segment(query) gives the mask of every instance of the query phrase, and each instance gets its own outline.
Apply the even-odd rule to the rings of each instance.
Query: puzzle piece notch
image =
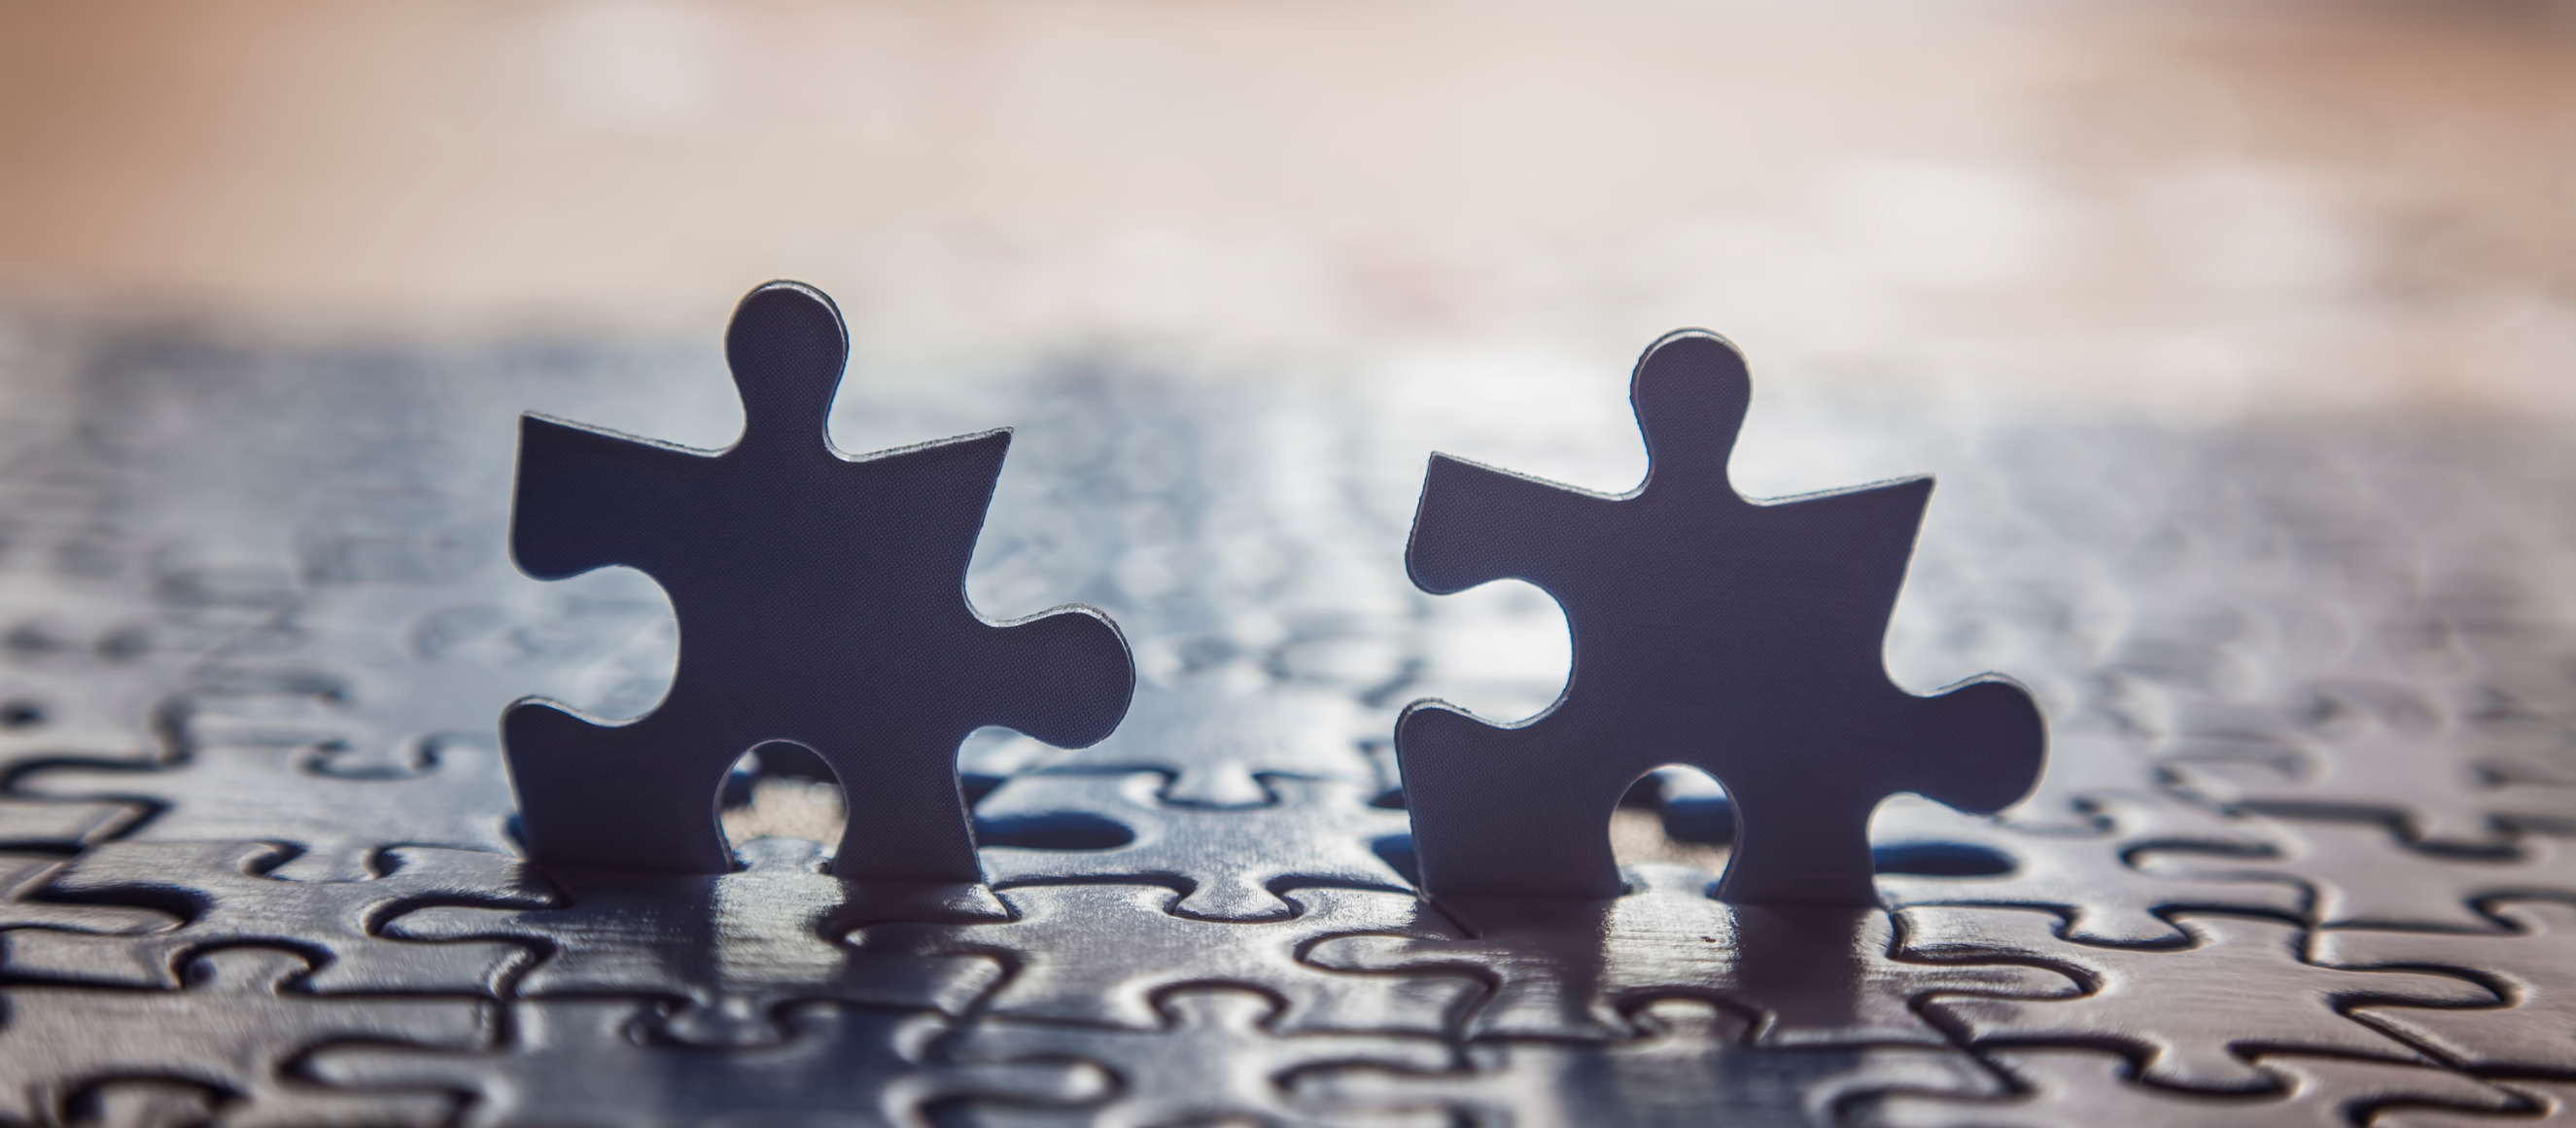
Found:
[[[1722,896],[1741,903],[1875,904],[1866,823],[1881,798],[1910,790],[1980,814],[2002,809],[2034,785],[2044,756],[2045,724],[2027,692],[1992,674],[1921,699],[1888,681],[1880,651],[1931,486],[1927,478],[1756,504],[1734,492],[1726,467],[1750,397],[1750,381],[1734,347],[1712,334],[1684,331],[1655,342],[1636,366],[1631,395],[1651,463],[1643,485],[1612,498],[1434,454],[1405,556],[1409,574],[1423,590],[1445,595],[1500,578],[1528,580],[1557,600],[1573,634],[1573,668],[1562,697],[1535,720],[1500,728],[1435,700],[1415,701],[1400,718],[1396,736],[1425,890],[1435,896],[1514,894],[1603,899],[1622,888],[1606,831],[1612,809],[1640,776],[1665,762],[1706,769],[1728,790],[1740,825]]]
[[[799,1004],[783,1015],[794,1034],[776,1045],[715,1054],[652,1040],[649,1004],[610,999],[567,999],[519,1003],[512,1009],[515,1044],[487,1054],[433,1054],[369,1047],[327,1048],[312,1055],[311,1070],[325,1081],[354,1091],[436,1088],[479,1097],[463,1122],[471,1128],[542,1124],[574,1128],[626,1128],[637,1121],[640,1106],[654,1123],[767,1124],[836,1128],[922,1123],[921,1107],[942,1098],[968,1096],[1061,1108],[1100,1101],[1110,1088],[1097,1070],[1058,1061],[948,1067],[927,1064],[922,1049],[946,1031],[948,1023],[936,1015],[819,1002]]]
[[[177,989],[187,962],[211,949],[258,944],[306,952],[318,965],[305,989],[324,994],[445,992],[497,995],[501,978],[528,962],[525,944],[482,943],[436,948],[401,943],[375,934],[378,922],[425,904],[539,907],[556,901],[554,892],[507,855],[418,847],[386,850],[389,873],[363,881],[302,882],[273,876],[291,851],[271,844],[114,842],[92,848],[53,877],[44,894],[86,905],[120,906],[180,913],[185,923],[163,931],[107,935],[29,928],[0,935],[0,966],[16,975],[56,981]]]
[[[987,845],[982,853],[995,886],[1127,880],[1174,884],[1184,892],[1172,911],[1200,919],[1245,921],[1284,920],[1296,911],[1279,893],[1298,887],[1336,886],[1406,892],[1410,886],[1373,846],[1407,832],[1404,814],[1371,807],[1364,787],[1285,777],[1265,779],[1277,800],[1263,807],[1210,809],[1166,804],[1156,798],[1167,777],[1157,771],[1114,775],[1035,774],[1015,777],[977,806],[980,821],[1037,820],[1070,812],[1108,818],[1129,827],[1136,836],[1127,844],[1096,850],[1043,850]]]
[[[387,919],[384,934],[424,951],[499,940],[542,947],[544,955],[514,989],[521,998],[638,997],[676,1000],[677,1005],[660,1020],[659,1033],[688,1044],[740,1047],[779,1042],[779,1016],[790,1003],[824,1000],[961,1014],[1001,978],[999,962],[978,954],[916,956],[858,951],[832,938],[858,922],[889,918],[958,922],[1003,918],[1002,906],[975,888],[857,885],[823,873],[818,844],[793,839],[763,839],[745,845],[743,871],[713,877],[628,871],[555,870],[553,877],[569,894],[564,904],[511,910],[454,906],[429,907]]]
[[[1091,745],[1116,727],[1134,690],[1134,667],[1116,627],[1092,608],[1065,607],[1011,623],[986,622],[965,602],[964,578],[1010,439],[1002,430],[848,459],[830,447],[824,427],[848,352],[845,328],[830,300],[809,287],[780,281],[757,288],[736,308],[726,352],[744,406],[744,434],[732,448],[711,455],[529,415],[523,419],[511,551],[524,571],[556,580],[608,565],[635,566],[668,593],[685,638],[672,687],[656,711],[627,725],[600,725],[541,700],[521,702],[503,715],[503,733],[532,857],[546,864],[720,874],[731,868],[711,797],[742,753],[774,739],[806,745],[833,765],[853,806],[834,863],[849,878],[958,882],[981,879],[957,774],[957,748],[979,726],[1004,726],[1065,748]]]
[[[64,1101],[92,1081],[120,1078],[187,1078],[248,1097],[255,1110],[267,1098],[290,1104],[296,1091],[281,1076],[279,1065],[321,1042],[352,1040],[407,1043],[456,1049],[474,1049],[487,1041],[489,1016],[477,1002],[415,999],[332,999],[298,995],[288,985],[313,970],[301,956],[269,949],[235,948],[200,955],[187,969],[185,990],[112,990],[26,986],[0,988],[8,1022],[0,1031],[0,1120],[51,1124],[62,1115]],[[384,1103],[419,1108],[417,1095],[388,1097]]]

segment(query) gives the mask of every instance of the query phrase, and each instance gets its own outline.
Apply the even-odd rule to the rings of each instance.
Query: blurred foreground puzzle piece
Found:
[[[1011,436],[1003,429],[853,458],[830,447],[825,423],[848,354],[844,325],[829,298],[802,284],[775,282],[756,289],[737,306],[725,346],[746,416],[741,440],[723,452],[701,452],[529,415],[523,418],[511,549],[520,567],[539,579],[561,579],[611,564],[637,567],[662,584],[683,630],[676,678],[658,710],[628,724],[597,724],[551,703],[526,699],[507,709],[501,725],[530,855],[543,864],[718,874],[732,868],[716,812],[718,787],[736,758],[764,742],[807,745],[838,773],[851,808],[833,872],[848,879],[973,883],[981,878],[955,768],[958,745],[978,726],[1008,727],[1061,747],[1083,747],[1104,738],[1121,720],[1134,688],[1133,664],[1116,626],[1093,609],[1067,606],[1011,623],[986,622],[965,602],[963,581]]]
[[[1616,896],[1623,887],[1606,831],[1613,809],[1637,778],[1668,762],[1704,768],[1724,785],[1738,813],[1737,841],[1719,895],[1736,903],[1875,904],[1867,822],[1882,797],[1910,790],[1970,812],[1992,813],[2034,785],[2044,758],[2045,722],[2025,689],[1987,674],[1928,698],[1910,696],[1886,677],[1882,642],[1932,487],[1927,477],[1757,504],[1734,491],[1726,467],[1750,399],[1750,380],[1737,350],[1714,334],[1687,330],[1656,341],[1636,366],[1630,395],[1651,460],[1646,482],[1622,496],[1599,495],[1436,454],[1431,459],[1407,553],[1408,572],[1422,589],[1444,595],[1507,577],[1538,585],[1562,606],[1572,638],[1572,669],[1562,697],[1532,721],[1499,727],[1434,699],[1412,703],[1395,733],[1423,886],[1430,895]]]

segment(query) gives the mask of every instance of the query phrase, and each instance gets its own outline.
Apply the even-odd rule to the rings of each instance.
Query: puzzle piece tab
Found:
[[[1636,366],[1631,396],[1651,461],[1646,481],[1628,494],[1606,497],[1434,454],[1405,558],[1416,584],[1439,595],[1510,577],[1531,582],[1558,600],[1572,636],[1573,667],[1561,698],[1533,721],[1498,727],[1433,699],[1413,703],[1395,734],[1425,890],[1433,895],[1513,894],[1605,899],[1622,888],[1606,830],[1614,806],[1642,774],[1667,762],[1702,767],[1723,783],[1738,813],[1737,840],[1720,895],[1738,903],[1876,904],[1866,824],[1881,798],[1909,790],[1979,814],[2002,809],[2032,788],[2044,757],[2044,720],[2019,685],[1990,675],[1923,699],[1894,686],[1881,663],[1884,636],[1931,488],[1927,478],[1758,504],[1735,492],[1726,467],[1751,391],[1739,354],[1718,336],[1684,331],[1657,341]]]
[[[1115,626],[1092,609],[1069,606],[1011,623],[988,623],[965,602],[963,581],[1011,436],[1000,430],[850,459],[830,447],[824,428],[848,350],[839,311],[815,289],[779,281],[754,290],[737,308],[726,345],[746,417],[741,440],[724,452],[698,452],[529,415],[523,421],[511,550],[520,567],[541,579],[562,579],[611,564],[636,567],[662,584],[681,624],[683,643],[673,684],[656,711],[627,725],[599,725],[552,704],[525,700],[503,715],[503,733],[531,856],[544,864],[721,874],[731,867],[712,798],[733,762],[761,743],[784,740],[813,748],[842,778],[851,810],[834,864],[842,877],[968,883],[981,878],[955,768],[958,745],[978,726],[1005,726],[1061,747],[1089,746],[1116,727],[1133,692],[1134,668]]]

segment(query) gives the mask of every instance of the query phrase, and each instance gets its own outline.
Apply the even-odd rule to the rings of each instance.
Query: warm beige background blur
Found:
[[[1988,394],[2076,397],[2190,410],[2298,407],[2576,409],[2576,6],[2535,3],[1801,3],[1092,0],[825,2],[88,2],[0,1],[0,299],[22,309],[175,308],[255,321],[447,332],[568,324],[702,336],[746,285],[774,275],[810,279],[844,299],[860,332],[937,351],[1158,342],[1194,357],[1384,353],[1428,342],[1529,342],[1621,357],[1678,323],[1721,328],[1772,365],[1897,375]]]

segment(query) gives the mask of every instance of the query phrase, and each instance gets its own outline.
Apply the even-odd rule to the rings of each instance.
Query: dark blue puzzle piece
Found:
[[[1909,790],[1976,813],[2002,809],[2035,784],[2044,755],[2045,723],[2026,690],[1992,674],[1923,699],[1894,686],[1882,666],[1883,638],[1932,486],[1929,477],[1756,504],[1733,490],[1726,467],[1751,394],[1743,359],[1724,339],[1698,331],[1668,335],[1646,351],[1632,378],[1632,402],[1651,457],[1647,481],[1626,495],[1599,495],[1434,454],[1406,555],[1416,585],[1440,595],[1511,577],[1543,588],[1563,607],[1572,638],[1572,669],[1562,697],[1534,720],[1500,727],[1432,699],[1413,703],[1399,721],[1396,737],[1424,890],[1432,895],[1507,894],[1604,898],[1623,888],[1606,829],[1614,806],[1643,773],[1670,762],[1702,767],[1726,786],[1740,823],[1720,896],[1739,903],[1875,904],[1866,824],[1882,797]]]
[[[530,854],[542,864],[710,873],[732,868],[718,822],[717,789],[737,757],[761,743],[784,740],[813,748],[843,780],[850,810],[833,871],[846,878],[967,883],[981,879],[955,766],[958,744],[978,726],[1009,727],[1056,746],[1085,747],[1113,731],[1133,694],[1134,668],[1115,625],[1091,608],[1067,607],[1006,624],[982,620],[965,601],[963,581],[1011,436],[1004,429],[849,459],[830,447],[824,427],[848,352],[844,326],[829,298],[806,286],[779,281],[752,291],[735,310],[726,351],[745,409],[743,437],[724,452],[701,452],[537,417],[523,417],[511,550],[521,568],[540,579],[561,579],[611,564],[638,567],[665,588],[683,630],[674,684],[657,711],[628,724],[597,724],[545,701],[520,701],[503,714],[502,731]]]

